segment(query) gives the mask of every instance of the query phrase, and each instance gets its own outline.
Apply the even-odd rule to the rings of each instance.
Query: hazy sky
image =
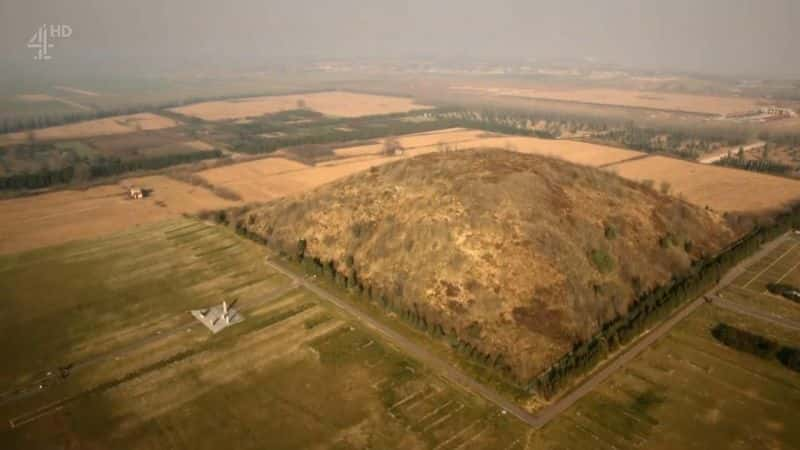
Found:
[[[777,76],[800,76],[800,0],[562,0],[558,1],[510,0],[505,1],[363,0],[0,0],[0,54],[3,64],[32,60],[33,51],[25,46],[39,24],[68,24],[74,33],[51,50],[55,62],[91,68],[94,63],[117,64],[125,61],[143,67],[173,68],[187,62],[203,60],[212,64],[233,62],[255,65],[300,57],[404,57],[483,58],[531,59],[596,57],[600,61],[647,68],[661,68],[727,74],[761,74]]]

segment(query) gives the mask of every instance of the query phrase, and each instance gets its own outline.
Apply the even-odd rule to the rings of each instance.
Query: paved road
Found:
[[[364,324],[383,335],[404,351],[440,373],[453,382],[472,392],[477,394],[507,411],[534,428],[541,428],[575,403],[658,340],[667,334],[672,328],[702,305],[705,301],[704,295],[672,313],[670,318],[639,338],[614,359],[589,377],[580,385],[534,415],[530,413],[486,386],[474,380],[440,358],[354,307],[347,302],[336,297],[302,277],[266,258],[266,263],[273,269],[282,273],[312,292],[360,320]],[[718,291],[728,286],[751,265],[765,256],[790,237],[788,233],[775,239],[732,269],[705,295],[712,296]]]
[[[353,316],[369,328],[384,336],[393,344],[409,355],[418,360],[449,380],[470,392],[477,394],[535,428],[541,426],[540,419],[499,394],[492,389],[476,381],[429,351],[353,306],[347,301],[340,299],[301,276],[266,258],[266,263],[271,268],[282,273],[323,299],[333,304],[340,309]]]

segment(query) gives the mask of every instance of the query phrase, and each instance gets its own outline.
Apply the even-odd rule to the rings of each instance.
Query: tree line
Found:
[[[118,158],[98,158],[91,161],[89,167],[89,178],[97,178],[115,175],[138,170],[156,170],[175,165],[221,157],[222,153],[219,149],[180,154],[172,154],[132,160],[122,160]],[[73,181],[76,173],[76,166],[70,165],[59,169],[52,169],[44,168],[32,173],[26,172],[0,177],[0,190],[40,189],[61,184],[67,184]]]
[[[752,171],[762,172],[776,174],[785,174],[792,171],[792,167],[788,165],[775,161],[767,159],[749,160],[745,159],[743,155],[739,156],[726,155],[714,163],[717,165]]]
[[[221,158],[222,152],[216,148],[211,150],[199,151],[188,153],[170,154],[138,159],[123,160],[119,158],[100,158],[93,162],[90,168],[90,176],[93,178],[105,177],[138,170],[155,170],[160,169],[174,165],[183,164],[208,159]]]
[[[718,341],[731,348],[754,355],[761,358],[769,360],[776,359],[786,367],[796,372],[800,372],[800,349],[794,347],[782,345],[776,341],[760,335],[723,323],[718,323],[711,331],[712,336]]]
[[[587,341],[577,344],[572,351],[565,355],[548,369],[528,383],[527,388],[549,398],[556,394],[571,380],[587,372],[608,353],[629,342],[643,331],[667,317],[671,312],[688,300],[696,298],[718,283],[724,274],[744,259],[753,254],[765,243],[786,232],[800,224],[800,207],[796,207],[779,215],[771,225],[756,226],[752,231],[716,255],[697,261],[686,275],[674,278],[670,283],[657,287],[651,291],[643,294],[631,307],[626,315],[617,318],[605,324],[600,332]]]
[[[456,351],[494,373],[510,385],[530,393],[537,393],[546,398],[554,396],[572,380],[589,371],[611,352],[628,343],[645,330],[666,318],[669,314],[688,300],[697,298],[719,282],[724,273],[755,252],[765,243],[800,224],[800,206],[778,216],[772,224],[755,227],[751,232],[716,255],[695,262],[688,273],[641,295],[630,307],[628,313],[604,324],[599,332],[586,341],[576,343],[570,351],[541,373],[530,379],[522,379],[507,362],[509,355],[489,351],[482,347],[478,333],[461,332],[447,325],[436,312],[419,303],[403,298],[401,285],[391,289],[380,289],[370,285],[359,276],[351,257],[346,261],[324,261],[307,253],[306,241],[300,238],[293,249],[288,243],[271,241],[271,230],[262,235],[249,229],[253,224],[242,219],[244,210],[237,213],[218,212],[214,219],[223,224],[234,226],[238,233],[255,241],[276,248],[282,255],[292,257],[308,271],[328,278],[341,287],[349,289],[359,297],[378,304],[434,337],[445,339]]]

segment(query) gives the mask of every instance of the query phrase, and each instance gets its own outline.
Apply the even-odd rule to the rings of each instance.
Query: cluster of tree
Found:
[[[137,170],[156,170],[174,165],[187,163],[201,160],[222,157],[222,152],[217,149],[190,153],[165,155],[148,158],[129,160],[121,160],[117,158],[100,158],[92,160],[89,167],[89,178],[96,178],[114,175]],[[26,172],[0,177],[0,190],[39,189],[61,184],[66,184],[72,182],[76,173],[76,166],[71,165],[58,169],[49,169],[45,168],[35,172]]]
[[[718,165],[730,167],[746,170],[778,174],[785,174],[792,171],[792,167],[788,165],[775,161],[767,159],[749,160],[745,159],[743,154],[735,156],[727,155],[714,163]]]
[[[733,134],[729,132],[716,132],[708,130],[693,130],[689,131],[680,129],[640,127],[628,122],[625,126],[613,129],[603,135],[600,140],[620,145],[629,148],[649,153],[655,153],[660,152],[686,159],[695,159],[702,153],[711,149],[714,144],[735,145],[742,145],[747,137],[743,134]]]
[[[498,113],[491,115],[464,110],[442,109],[433,111],[391,114],[358,118],[325,118],[312,111],[296,110],[286,113],[288,118],[299,113],[307,121],[299,122],[269,116],[244,124],[226,124],[222,126],[225,133],[234,136],[230,143],[236,151],[247,153],[269,153],[282,148],[337,143],[351,141],[362,141],[392,136],[433,131],[448,128],[460,127],[478,129],[490,132],[545,138],[557,137],[549,132],[516,125]],[[263,134],[275,133],[277,136],[264,138]]]
[[[761,358],[770,360],[775,359],[779,361],[785,366],[793,371],[800,372],[800,349],[793,347],[783,345],[773,340],[724,323],[720,323],[712,329],[711,333],[718,341],[727,346],[740,351],[752,354]]]
[[[674,278],[670,283],[643,294],[631,307],[626,315],[617,318],[604,325],[601,331],[587,341],[577,344],[572,351],[564,356],[547,370],[529,382],[526,387],[546,397],[552,397],[571,380],[588,371],[610,351],[629,342],[647,328],[667,317],[673,310],[688,300],[696,298],[720,281],[724,273],[755,252],[766,242],[800,225],[800,207],[796,207],[790,211],[782,214],[770,225],[759,226],[715,256],[696,261],[687,275]]]
[[[96,178],[115,175],[128,172],[140,170],[156,170],[175,165],[222,157],[222,152],[217,149],[211,150],[177,154],[171,154],[156,156],[148,158],[124,160],[117,158],[99,158],[93,161],[89,171],[92,178]]]
[[[588,116],[577,116],[560,112],[544,111],[524,111],[514,110],[484,109],[478,110],[462,109],[439,112],[438,115],[457,118],[473,124],[487,124],[498,129],[507,130],[516,130],[510,134],[531,133],[540,133],[543,138],[556,138],[562,135],[564,131],[571,133],[581,131],[593,133],[601,133],[618,124],[603,118]]]
[[[797,288],[791,285],[778,283],[771,283],[767,285],[768,291],[774,294],[782,296],[789,300],[800,303],[800,289]]]
[[[735,146],[743,144],[748,137],[745,131],[707,127],[697,127],[688,129],[684,127],[640,127],[629,121],[625,122],[608,118],[553,112],[528,112],[486,109],[476,110],[457,109],[436,112],[437,117],[455,118],[464,122],[461,126],[508,134],[533,136],[545,138],[558,138],[566,132],[570,133],[583,132],[591,139],[651,153],[660,152],[687,159],[695,159],[702,153],[711,149],[716,144]]]
[[[236,151],[247,153],[270,153],[282,148],[306,145],[333,144],[348,141],[378,139],[386,136],[408,134],[432,131],[447,128],[462,126],[455,120],[410,121],[382,117],[367,120],[343,122],[346,126],[333,127],[328,123],[317,124],[313,126],[294,128],[290,134],[265,139],[256,135],[242,133],[231,143]]]
[[[70,183],[73,179],[75,172],[74,166],[68,166],[60,169],[50,169],[44,168],[32,173],[24,172],[0,177],[0,190],[40,189],[54,185]]]

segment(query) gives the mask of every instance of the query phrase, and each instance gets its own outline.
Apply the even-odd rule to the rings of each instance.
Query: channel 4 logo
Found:
[[[27,47],[37,50],[33,58],[38,61],[51,60],[52,56],[49,50],[54,48],[54,41],[58,39],[65,39],[71,37],[73,30],[69,25],[62,24],[58,25],[53,24],[49,25],[45,24],[38,28],[28,42]]]

